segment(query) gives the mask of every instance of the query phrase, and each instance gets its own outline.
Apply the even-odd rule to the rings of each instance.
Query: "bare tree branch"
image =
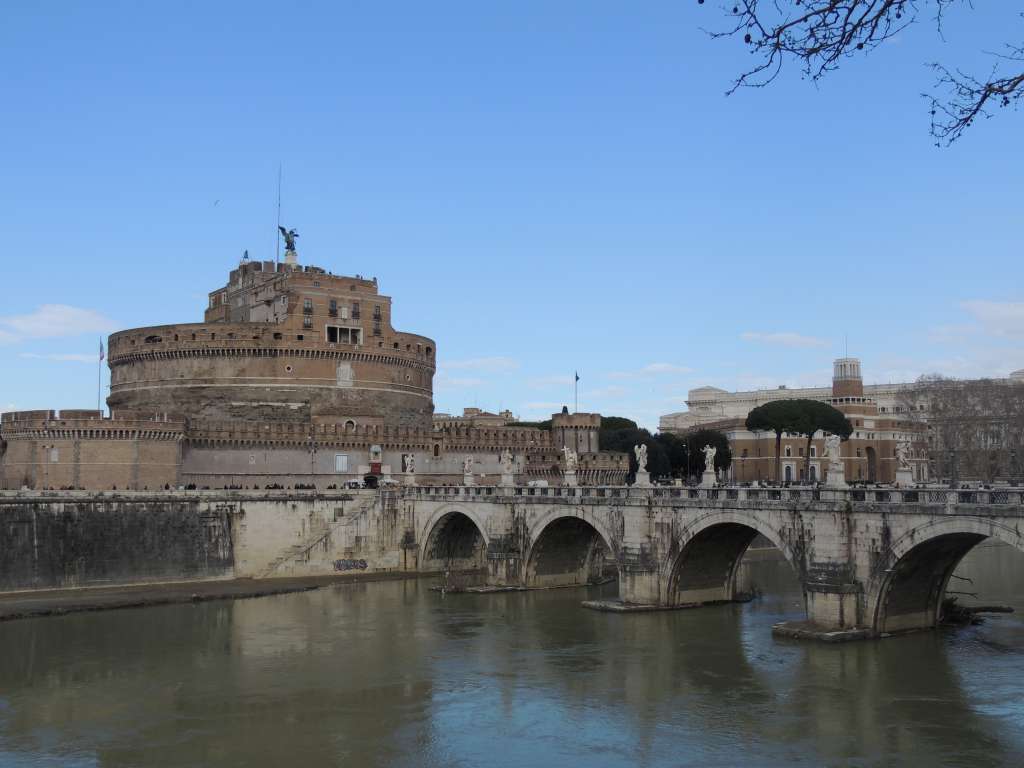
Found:
[[[930,65],[937,74],[936,89],[948,90],[948,96],[941,100],[935,96],[924,94],[931,102],[931,133],[937,144],[952,144],[980,117],[991,118],[993,108],[1016,107],[1024,94],[1024,46],[1007,46],[1008,53],[1002,54],[998,58],[1020,64],[1016,74],[998,77],[999,63],[995,65],[984,82],[959,70],[953,72],[937,62]]]
[[[732,0],[731,10],[725,7],[732,24],[726,30],[708,32],[714,38],[741,37],[758,62],[735,79],[727,91],[730,95],[744,87],[760,88],[768,85],[778,76],[786,59],[794,59],[800,62],[804,77],[816,81],[838,68],[844,58],[871,51],[915,22],[924,8],[932,8],[938,33],[942,36],[945,11],[955,3],[972,7],[972,0]],[[961,71],[948,69],[939,63],[931,65],[938,76],[935,89],[949,91],[945,96],[931,95],[931,132],[938,144],[954,142],[979,116],[989,117],[991,108],[1015,105],[1024,93],[1024,46],[1009,45],[999,60],[1022,63],[1015,75],[998,76],[998,63],[983,81]]]

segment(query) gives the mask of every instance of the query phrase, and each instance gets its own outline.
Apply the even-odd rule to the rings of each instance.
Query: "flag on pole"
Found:
[[[580,379],[578,372],[575,372],[575,382],[578,382]]]
[[[102,340],[100,340],[99,345],[99,361],[101,362],[105,359],[105,355],[104,346]]]

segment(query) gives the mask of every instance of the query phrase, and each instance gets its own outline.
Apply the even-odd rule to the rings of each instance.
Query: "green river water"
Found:
[[[802,616],[794,580],[783,562],[754,565],[754,580],[766,595],[748,604],[633,615],[599,613],[579,608],[582,598],[615,594],[616,587],[441,597],[424,581],[349,584],[278,597],[145,608],[0,623],[0,766],[667,766],[914,765],[1011,766],[1024,764],[1024,613],[995,616],[979,626],[835,646],[772,639],[772,623]],[[960,567],[984,600],[1024,607],[1024,554],[983,543]]]

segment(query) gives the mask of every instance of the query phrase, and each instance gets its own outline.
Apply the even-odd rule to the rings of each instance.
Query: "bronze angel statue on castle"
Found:
[[[279,225],[279,229],[285,241],[285,250],[295,252],[295,240],[300,236],[294,228],[289,230]]]

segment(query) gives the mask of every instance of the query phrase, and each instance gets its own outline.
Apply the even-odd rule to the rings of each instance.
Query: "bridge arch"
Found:
[[[549,512],[528,527],[529,545],[524,562],[523,583],[528,587],[576,586],[597,582],[601,577],[604,563],[607,558],[619,562],[619,547],[606,522],[595,516],[564,509]]]
[[[881,559],[882,566],[873,581],[868,594],[874,632],[893,633],[935,627],[939,621],[942,604],[950,578],[963,557],[975,546],[988,538],[996,538],[1024,552],[1024,537],[1015,529],[995,521],[973,517],[958,517],[930,522],[913,528],[890,545]]]
[[[674,606],[736,600],[737,596],[737,573],[744,554],[759,533],[779,550],[792,569],[803,590],[802,561],[776,529],[755,514],[717,511],[702,515],[692,523],[680,529],[674,540],[669,556],[664,563],[661,582],[665,586],[664,605]]]
[[[430,515],[423,526],[419,537],[420,545],[418,560],[420,571],[459,571],[480,569],[486,566],[486,554],[489,541],[484,524],[478,515],[468,507],[456,506],[444,506]]]

